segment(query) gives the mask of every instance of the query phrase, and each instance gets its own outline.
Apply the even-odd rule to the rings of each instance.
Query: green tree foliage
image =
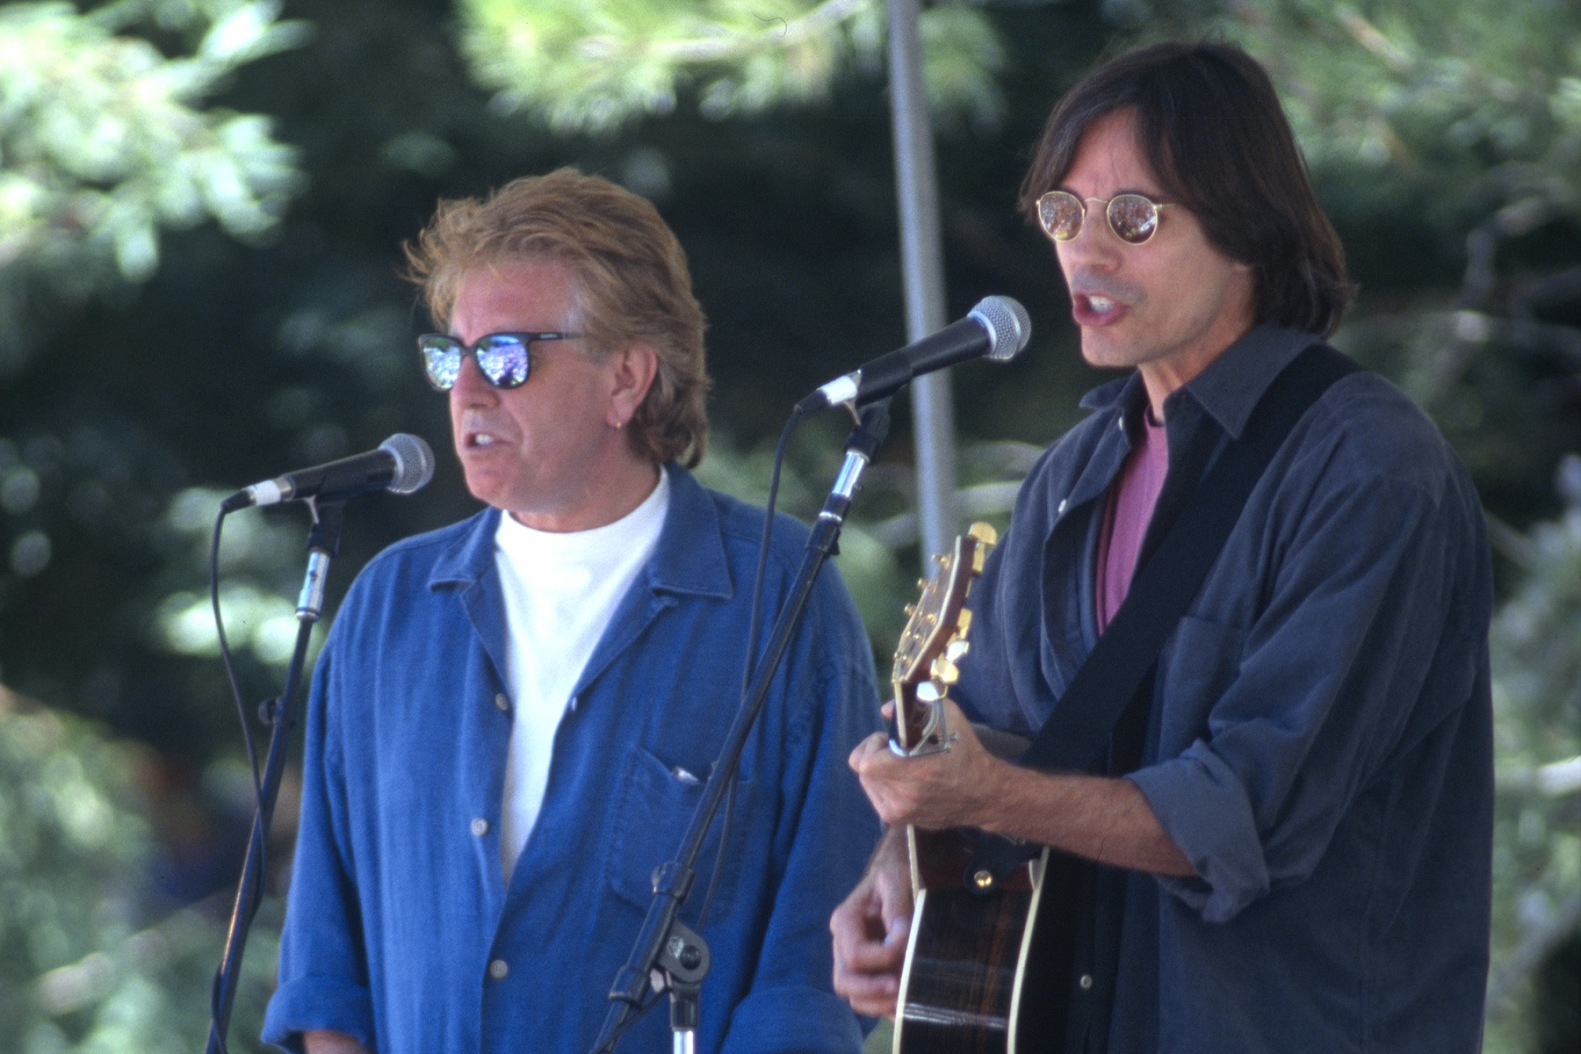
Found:
[[[614,132],[646,116],[671,115],[684,91],[694,92],[699,110],[708,117],[749,116],[781,103],[826,102],[841,72],[881,70],[887,29],[885,5],[879,0],[479,0],[462,0],[462,49],[480,83],[495,92],[494,107],[504,112],[528,110],[560,133]],[[983,13],[964,6],[941,5],[926,10],[919,25],[931,103],[939,113],[962,113],[978,123],[994,123],[1003,105],[994,77],[1005,55],[993,26]]]
[[[1461,218],[1469,206],[1541,200],[1524,208],[1544,214],[1575,213],[1581,204],[1581,53],[1575,4],[1558,0],[1513,4],[1468,0],[1449,5],[1418,0],[1332,4],[1293,0],[1239,0],[1229,6],[1228,27],[1259,53],[1286,90],[1285,103],[1311,164],[1318,169],[1353,166],[1388,176],[1370,185],[1376,191],[1394,196],[1418,187],[1428,188],[1447,218]]]
[[[205,771],[239,744],[205,601],[206,548],[217,496],[242,483],[372,446],[397,429],[445,442],[446,416],[408,359],[419,321],[396,275],[398,249],[440,197],[477,193],[517,175],[572,162],[652,196],[687,248],[709,327],[718,440],[702,471],[709,483],[761,500],[772,435],[792,401],[819,382],[903,341],[879,0],[376,0],[295,0],[290,23],[269,3],[234,0],[115,0],[103,5],[0,3],[0,640],[5,680]],[[1573,912],[1576,800],[1564,781],[1576,749],[1575,490],[1550,485],[1563,453],[1581,448],[1577,207],[1578,5],[1572,0],[1388,0],[1339,6],[1290,0],[925,3],[921,30],[936,122],[948,285],[956,312],[988,293],[1014,294],[1033,311],[1034,346],[1013,365],[957,371],[961,429],[982,442],[963,446],[967,507],[1000,523],[1029,451],[1079,420],[1074,395],[1089,384],[1046,242],[1012,214],[1013,191],[1048,106],[1090,64],[1160,28],[1187,38],[1211,29],[1242,41],[1272,68],[1363,289],[1340,341],[1422,401],[1473,469],[1493,518],[1503,590],[1495,639],[1499,728],[1498,924],[1489,1049],[1522,1050],[1533,966]],[[162,1019],[185,1050],[200,1045],[218,939],[213,913],[138,908],[132,888],[151,852],[126,774],[142,748],[108,745],[88,725],[0,714],[0,843],[63,847],[0,862],[4,914],[17,888],[46,925],[0,930],[0,1040],[47,1050],[78,1048],[117,1021]],[[227,625],[254,700],[276,689],[306,532],[298,509],[231,517],[221,558]],[[882,672],[916,564],[904,406],[883,460],[870,473],[839,558],[872,629]],[[473,511],[449,457],[417,499],[359,498],[331,582],[330,610],[362,562],[385,543]],[[793,448],[781,508],[812,516],[832,475],[842,422],[809,422]],[[78,781],[109,803],[116,838],[88,849],[68,839],[73,797],[47,790]],[[249,945],[248,970],[268,974],[275,923],[266,915]],[[65,337],[42,355],[22,319]],[[239,1007],[233,1045],[257,1034]]]
[[[150,919],[146,886],[151,831],[142,813],[140,768],[151,762],[145,749],[109,740],[93,725],[26,704],[0,687],[0,950],[0,1054],[185,1054],[198,1048],[206,1031],[208,984],[222,951],[226,928],[213,909],[189,908]],[[238,1052],[254,1050],[275,951],[278,905],[272,902],[245,967],[235,1017]]]
[[[306,40],[304,24],[278,21],[275,0],[117,0],[84,15],[66,3],[20,3],[0,6],[0,294],[14,311],[26,301],[21,286],[32,276],[77,297],[118,281],[145,281],[159,264],[159,228],[186,228],[211,217],[236,238],[256,238],[272,228],[299,181],[291,149],[273,139],[267,117],[202,106],[240,66]],[[0,368],[20,355],[20,335],[0,332]],[[150,36],[178,51],[168,57]]]
[[[1536,525],[1528,534],[1505,539],[1504,546],[1523,568],[1521,583],[1500,610],[1492,631],[1498,771],[1497,821],[1494,869],[1496,889],[1493,971],[1489,989],[1489,1051],[1539,1050],[1532,1007],[1541,994],[1532,989],[1537,968],[1581,925],[1581,703],[1581,457],[1571,455],[1561,466],[1558,485],[1566,506],[1559,518]]]
[[[1378,273],[1380,261],[1393,264],[1391,278],[1363,287],[1357,310],[1343,337],[1347,348],[1388,370],[1436,419],[1476,475],[1485,499],[1496,507],[1552,508],[1549,474],[1563,452],[1581,447],[1581,176],[1581,6],[1570,0],[1543,0],[1514,4],[1490,0],[1382,0],[1361,4],[1284,0],[1234,0],[1217,24],[1268,65],[1358,271]]]

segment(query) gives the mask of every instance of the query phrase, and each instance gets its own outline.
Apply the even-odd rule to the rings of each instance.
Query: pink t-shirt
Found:
[[[1125,597],[1133,576],[1144,537],[1168,468],[1168,450],[1165,429],[1162,423],[1155,423],[1150,406],[1144,413],[1141,432],[1124,466],[1117,486],[1111,491],[1099,544],[1096,574],[1096,614],[1099,633],[1106,629]]]

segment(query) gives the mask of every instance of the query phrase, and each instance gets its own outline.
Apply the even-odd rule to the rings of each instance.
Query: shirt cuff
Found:
[[[1135,771],[1126,777],[1142,791],[1164,831],[1191,863],[1197,876],[1188,878],[1156,876],[1162,887],[1211,922],[1225,922],[1269,891],[1269,876],[1251,805],[1237,774],[1200,739],[1178,758]]]
[[[803,987],[785,987],[753,991],[734,1009],[728,1034],[722,1047],[722,1054],[781,1054],[794,1051],[810,1054],[858,1054],[863,1045],[863,1033],[849,1005],[831,993]]]
[[[303,1050],[302,1032],[312,1030],[329,1030],[343,1033],[354,1038],[370,1051],[374,1049],[371,997],[368,989],[335,978],[310,976],[289,981],[278,988],[269,1001],[261,1041],[298,1054]]]

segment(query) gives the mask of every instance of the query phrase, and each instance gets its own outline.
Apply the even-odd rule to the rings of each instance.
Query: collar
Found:
[[[1293,359],[1309,346],[1322,342],[1322,338],[1312,333],[1290,328],[1265,324],[1256,326],[1222,353],[1203,371],[1166,400],[1166,421],[1171,414],[1167,403],[1180,399],[1183,392],[1195,400],[1207,414],[1213,417],[1232,439],[1239,438],[1253,410],[1273,381]]]
[[[1301,351],[1323,339],[1306,331],[1267,324],[1255,326],[1218,356],[1200,374],[1168,397],[1165,406],[1165,421],[1175,417],[1175,404],[1186,397],[1193,400],[1233,439],[1238,439],[1251,413],[1274,379]],[[1117,407],[1129,418],[1145,396],[1140,373],[1134,370],[1127,376],[1113,380],[1087,393],[1079,404],[1087,410],[1101,410]]]
[[[650,587],[655,591],[727,599],[733,594],[718,509],[707,492],[685,468],[672,461],[665,466],[671,485],[669,508],[647,575]],[[427,583],[431,590],[469,585],[491,573],[495,566],[495,538],[501,511],[490,507],[471,521],[460,536],[438,557]]]

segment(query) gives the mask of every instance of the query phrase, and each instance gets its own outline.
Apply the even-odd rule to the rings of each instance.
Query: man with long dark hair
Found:
[[[863,881],[833,917],[837,989],[865,1014],[893,1014],[913,898],[899,825],[972,828],[1054,850],[1060,902],[1045,888],[1044,909],[1065,919],[1054,978],[1022,1000],[1058,1007],[1035,1049],[1079,1051],[1475,1051],[1479,1045],[1488,946],[1492,781],[1487,631],[1492,594],[1479,501],[1465,471],[1432,425],[1399,391],[1323,346],[1350,301],[1343,260],[1266,72],[1240,49],[1220,44],[1163,44],[1122,56],[1081,80],[1052,113],[1021,191],[1021,206],[1052,240],[1089,363],[1131,371],[1086,398],[1091,416],[1047,451],[1022,488],[1009,531],[972,594],[971,648],[946,715],[952,748],[924,757],[896,757],[875,734],[850,759],[878,813],[892,827]],[[1081,706],[1111,706],[1093,753],[1060,771],[1043,771],[990,756],[967,720],[1030,736],[1044,725],[1082,727],[1066,694],[1115,619],[1141,624],[1162,593],[1123,604],[1157,553],[1195,521],[1221,465],[1241,463],[1243,446],[1264,431],[1281,438],[1216,543],[1220,547],[1150,653],[1125,657],[1144,671],[1131,698],[1082,697]],[[1257,411],[1320,362],[1342,363],[1298,412]]]

